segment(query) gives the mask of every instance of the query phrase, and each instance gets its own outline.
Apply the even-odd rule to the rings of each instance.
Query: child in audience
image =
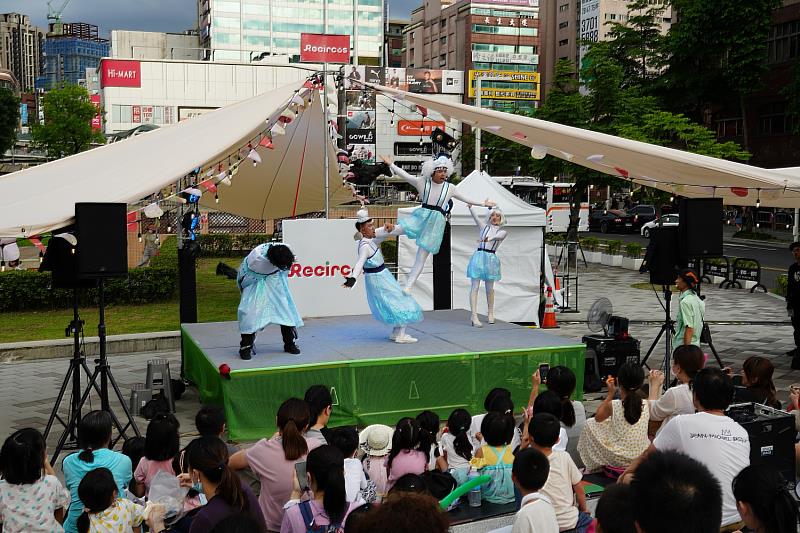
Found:
[[[575,529],[579,533],[585,533],[593,522],[587,507],[584,490],[580,483],[582,479],[582,475],[567,452],[553,450],[561,428],[559,420],[553,415],[542,413],[536,413],[533,418],[529,427],[531,446],[542,453],[548,458],[550,466],[549,474],[546,482],[539,492],[545,496],[552,504],[556,514],[559,530],[563,531]],[[577,507],[573,504],[577,499]]]
[[[415,419],[404,417],[399,420],[395,428],[392,439],[392,448],[387,461],[387,491],[391,489],[397,479],[408,473],[421,474],[427,470],[429,449],[421,450],[421,443],[419,426]]]
[[[77,520],[77,529],[79,533],[133,533],[134,528],[139,531],[143,521],[149,526],[151,531],[158,532],[165,530],[163,506],[155,505],[146,507],[135,503],[125,498],[118,497],[117,484],[111,472],[106,468],[98,468],[87,473],[80,482],[78,488],[78,493],[84,507]]]
[[[196,428],[200,436],[216,436],[225,442],[230,456],[239,451],[238,447],[232,444],[228,443],[224,437],[226,430],[226,420],[223,408],[215,405],[204,405],[198,412],[195,418],[195,422]]]
[[[750,356],[744,362],[742,366],[741,377],[741,386],[736,387],[734,399],[734,403],[754,402],[763,404],[777,409],[781,409],[781,403],[776,396],[776,389],[773,382],[774,366],[770,360],[766,358],[758,356]]]
[[[329,386],[319,384],[313,385],[307,389],[304,396],[304,400],[308,403],[310,415],[309,429],[306,433],[306,439],[319,441],[318,445],[329,444],[327,437],[330,431],[327,426],[332,413],[332,408],[333,400]]]
[[[492,478],[489,483],[481,487],[481,499],[490,503],[505,504],[514,502],[514,484],[512,479],[513,453],[512,440],[515,429],[513,415],[490,412],[485,416],[481,425],[481,433],[485,444],[479,448],[470,462],[471,466],[479,470],[481,474],[487,474]]]
[[[379,502],[388,493],[388,474],[386,465],[393,437],[393,428],[380,424],[375,424],[366,427],[359,435],[359,444],[365,454],[362,460],[363,469],[368,479],[376,484],[376,498]]]
[[[64,531],[61,525],[70,501],[69,493],[57,478],[46,456],[46,448],[44,438],[37,429],[25,428],[15,432],[6,439],[0,451],[0,520],[4,533]]]
[[[436,468],[436,458],[440,455],[437,439],[440,427],[440,420],[437,414],[429,410],[426,410],[417,415],[416,420],[420,428],[420,442],[421,440],[420,450],[424,451],[427,446],[429,461],[427,466],[427,470],[432,470]]]
[[[648,436],[649,406],[641,390],[644,380],[644,372],[640,364],[626,363],[619,368],[617,379],[609,376],[606,382],[608,389],[607,396],[598,408],[594,418],[587,421],[578,443],[578,451],[588,473],[596,471],[606,466],[616,470],[626,468],[649,447],[650,442]],[[614,399],[617,383],[620,387],[621,400]]]
[[[76,522],[84,507],[78,492],[79,483],[87,473],[98,468],[106,468],[112,473],[117,489],[117,494],[125,494],[125,490],[132,478],[131,460],[127,456],[108,448],[111,442],[112,432],[112,418],[109,412],[96,410],[84,415],[78,427],[78,441],[81,451],[70,455],[65,458],[62,465],[66,487],[70,490],[71,500],[67,517],[64,523],[64,528],[67,533],[77,533],[77,527]]]
[[[533,404],[532,414],[543,413],[551,414],[561,421],[563,414],[564,404],[557,394],[550,390],[548,390],[537,396]],[[562,424],[559,434],[559,441],[554,445],[553,449],[560,451],[567,451],[569,439],[567,431]]]
[[[449,471],[460,485],[467,481],[472,455],[472,446],[469,440],[468,432],[472,417],[467,410],[458,408],[454,410],[449,417],[440,442],[442,454],[437,460],[437,467],[442,471]]]
[[[344,471],[346,494],[347,502],[354,502],[363,503],[367,500],[364,493],[370,487],[361,463],[355,456],[359,442],[359,437],[355,428],[349,427],[340,427],[332,430],[330,434],[331,444],[337,448],[342,454],[344,458]]]
[[[787,489],[785,481],[779,472],[772,467],[765,465],[751,465],[744,468],[734,479],[732,485],[737,508],[742,519],[750,530],[756,533],[793,533],[797,532],[799,515],[797,505]]]
[[[521,507],[515,516],[512,533],[558,533],[559,529],[555,512],[551,503],[546,497],[538,492],[545,484],[549,476],[550,465],[547,457],[536,449],[530,448],[519,451],[514,460],[512,470],[512,478],[515,485],[522,495]]]
[[[468,434],[474,453],[482,446],[481,431],[482,422],[487,413],[492,412],[497,412],[504,414],[514,415],[514,406],[510,391],[504,388],[493,388],[487,395],[484,401],[485,414],[473,415]],[[512,439],[512,447],[515,448],[519,445],[521,433],[515,429]]]
[[[170,413],[158,413],[150,422],[147,429],[145,445],[145,452],[134,471],[134,482],[132,492],[139,497],[148,495],[151,482],[158,472],[163,471],[171,475],[176,475],[173,466],[173,460],[180,450],[179,424],[175,416]]]
[[[595,532],[600,533],[637,533],[633,510],[631,490],[629,484],[617,483],[606,486],[598,502],[595,513],[596,521]]]
[[[579,457],[577,450],[577,446],[580,434],[586,422],[586,412],[582,403],[570,399],[575,390],[577,381],[574,372],[566,366],[555,366],[550,368],[546,383],[548,390],[553,392],[560,398],[562,405],[562,412],[559,418],[565,432],[564,447],[574,460]]]
[[[655,435],[659,429],[676,416],[683,414],[694,414],[696,410],[694,405],[692,392],[689,385],[699,370],[703,368],[706,359],[702,351],[697,345],[681,345],[674,349],[671,369],[672,375],[676,378],[678,385],[670,388],[662,395],[662,387],[665,379],[664,373],[658,370],[651,370],[649,374],[649,409],[650,413],[649,434]]]

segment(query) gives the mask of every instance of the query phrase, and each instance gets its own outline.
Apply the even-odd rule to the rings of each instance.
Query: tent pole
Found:
[[[481,128],[475,128],[475,143],[474,166],[476,171],[480,172],[481,170],[480,160],[481,136]],[[478,76],[475,80],[475,104],[478,109],[481,109],[482,78]]]
[[[800,240],[800,209],[795,207],[794,212],[794,216],[793,237],[793,241],[796,241]]]
[[[329,106],[328,95],[328,89],[327,85],[328,81],[328,64],[327,62],[323,64],[324,74],[323,82],[324,100],[324,133],[324,162],[323,166],[325,175],[324,188],[325,200],[324,198],[325,214],[325,219],[329,218],[329,157],[328,153],[330,140],[329,117],[328,104]]]

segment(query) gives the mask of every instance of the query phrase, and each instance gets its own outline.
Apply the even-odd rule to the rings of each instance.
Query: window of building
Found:
[[[490,63],[477,62],[473,63],[473,69],[478,70],[489,70],[492,68],[492,64]]]
[[[662,19],[664,23],[671,23],[671,17],[663,17],[663,19]]]
[[[568,21],[564,21],[564,22],[559,23],[558,27],[559,29],[563,29],[568,27],[569,23]]]
[[[743,135],[743,123],[741,118],[726,118],[717,120],[717,138],[724,138],[737,137]]]
[[[569,4],[564,4],[559,6],[559,12],[565,12],[569,10]]]
[[[440,45],[446,45],[447,41],[447,36],[444,36],[439,39]]]
[[[439,66],[443,66],[446,65],[447,61],[447,57],[446,52],[445,54],[441,54],[439,57]]]
[[[215,1],[213,4],[214,11],[220,11],[238,13],[240,12],[240,3],[235,1]]]
[[[796,117],[792,114],[787,113],[786,102],[775,102],[764,106],[760,109],[758,123],[758,135],[778,135],[787,134],[792,133]]]
[[[767,43],[768,45],[768,63],[778,63],[795,59],[800,57],[800,21],[792,21],[785,23],[775,25],[771,27]]]
[[[443,18],[443,19],[440,20],[440,28],[445,28],[446,26],[447,20]]]
[[[563,39],[558,42],[558,46],[565,46],[569,43],[569,39]]]
[[[243,13],[250,15],[269,15],[269,5],[251,4],[247,4],[246,2],[243,6]]]
[[[471,8],[470,13],[476,15],[491,15],[491,9],[483,8]]]

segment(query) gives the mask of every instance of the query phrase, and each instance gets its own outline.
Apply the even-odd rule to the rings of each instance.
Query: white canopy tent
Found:
[[[286,128],[286,135],[274,137],[274,150],[257,147],[263,162],[255,168],[248,159],[241,162],[239,173],[231,178],[232,186],[219,185],[220,208],[232,213],[255,218],[281,218],[324,209],[324,189],[323,156],[325,132],[321,101],[318,92],[303,88],[303,82],[296,82],[181,123],[45,164],[0,177],[0,237],[32,237],[73,222],[75,202],[135,202],[168,186],[198,167],[202,168],[200,182],[209,165],[222,160],[227,170],[227,156],[239,157],[236,152],[275,122],[296,93],[303,96],[308,104]],[[351,199],[350,191],[342,187],[335,161],[335,149],[332,142],[329,154],[329,175],[331,206],[343,199]],[[213,194],[205,194],[202,202],[215,207]]]
[[[456,188],[466,196],[478,200],[492,198],[506,216],[508,236],[499,249],[497,254],[501,261],[503,279],[495,284],[495,315],[499,320],[519,322],[538,322],[539,288],[545,219],[545,210],[528,204],[505,189],[484,172],[473,171]],[[469,309],[470,280],[466,276],[467,265],[478,244],[478,230],[466,205],[455,200],[451,218],[452,308]],[[433,290],[432,257],[429,257],[426,267],[413,289],[413,295],[425,310],[433,309]],[[399,276],[401,284],[413,265],[417,249],[416,243],[401,235],[399,240],[398,257]],[[479,313],[486,315],[486,299],[482,286],[479,301]],[[403,208],[398,210],[398,219],[409,216],[414,208]],[[488,211],[484,208],[476,208],[484,217]]]
[[[376,86],[379,91],[393,98],[410,102],[433,109],[444,115],[490,132],[504,138],[530,147],[540,155],[551,155],[605,173],[687,197],[721,197],[726,205],[754,206],[758,203],[768,207],[800,207],[800,167],[780,169],[766,169],[627,139],[532,118],[455,103],[441,101],[429,96]]]

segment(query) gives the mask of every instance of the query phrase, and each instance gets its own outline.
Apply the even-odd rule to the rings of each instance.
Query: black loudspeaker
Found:
[[[77,272],[77,247],[72,245],[69,239],[73,237],[71,234],[63,233],[58,235],[54,235],[49,241],[43,258],[39,268],[40,272],[48,271],[52,273],[52,287],[57,288],[90,288],[96,285],[95,280],[85,279],[79,279]]]
[[[731,418],[738,423],[747,431],[750,441],[750,465],[769,465],[781,472],[785,479],[794,485],[795,477],[795,451],[794,447],[796,434],[793,415],[761,404],[748,403],[731,405],[725,413]]]
[[[77,249],[77,276],[82,279],[90,279],[122,277],[128,273],[127,261],[126,203],[75,203]]]
[[[682,256],[689,258],[702,257],[719,257],[723,255],[722,221],[723,203],[722,198],[708,198],[690,199],[682,198],[679,204],[679,219],[680,249]]]
[[[650,276],[650,283],[657,285],[672,285],[677,277],[677,271],[684,267],[685,262],[681,257],[679,245],[679,232],[677,228],[663,228],[655,227],[650,230],[650,241],[645,254],[645,259]]]

